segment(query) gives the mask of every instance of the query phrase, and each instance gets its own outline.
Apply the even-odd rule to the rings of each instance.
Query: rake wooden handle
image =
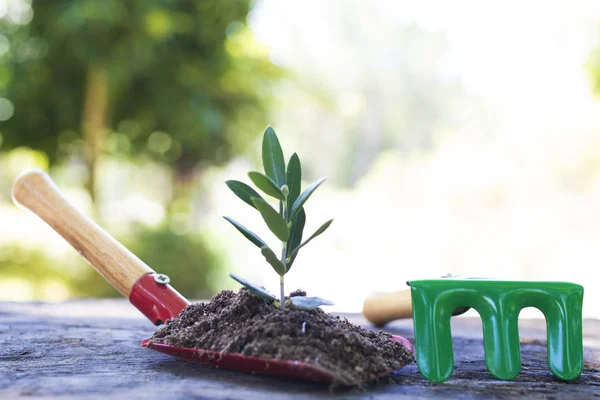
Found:
[[[363,314],[367,320],[376,325],[383,325],[388,322],[398,319],[408,318],[412,318],[412,308],[411,293],[410,288],[402,291],[381,293],[373,293],[365,299],[363,306]]]
[[[37,170],[32,170],[22,173],[13,183],[11,195],[15,203],[31,211],[42,219],[66,240],[115,288],[124,296],[128,298],[132,288],[138,279],[144,275],[154,271],[90,219],[81,213],[66,200],[49,176],[44,172]]]

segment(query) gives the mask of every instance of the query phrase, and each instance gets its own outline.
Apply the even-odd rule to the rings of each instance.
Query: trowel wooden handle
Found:
[[[382,325],[393,320],[405,318],[412,318],[412,308],[411,293],[410,288],[402,291],[381,293],[373,293],[365,299],[363,306],[363,314],[365,318],[376,325]]]
[[[48,224],[66,240],[115,288],[124,296],[128,298],[132,288],[138,279],[144,275],[154,271],[91,220],[80,212],[67,201],[51,179],[46,173],[36,170],[30,170],[20,175],[15,181],[12,188],[12,197],[14,202],[33,212]]]

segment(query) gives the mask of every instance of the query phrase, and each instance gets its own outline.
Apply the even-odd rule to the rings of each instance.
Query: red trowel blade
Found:
[[[195,362],[211,367],[234,371],[256,374],[268,375],[322,382],[332,383],[335,379],[335,375],[331,372],[321,367],[311,364],[299,361],[289,361],[255,357],[232,353],[224,353],[208,350],[175,346],[150,342],[149,338],[141,343],[141,346],[188,361]],[[399,336],[392,336],[394,340],[399,341],[404,345],[412,352],[413,350],[412,346],[408,340]],[[392,372],[388,370],[382,377]]]

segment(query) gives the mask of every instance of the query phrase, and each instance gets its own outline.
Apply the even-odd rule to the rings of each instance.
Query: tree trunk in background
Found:
[[[95,205],[96,193],[97,163],[102,150],[106,137],[106,124],[108,105],[108,82],[106,69],[100,64],[91,62],[88,67],[84,98],[84,102],[82,116],[82,131],[84,140],[88,143],[88,150],[86,153],[86,158],[89,174],[87,189],[93,201]]]
[[[183,170],[174,169],[171,182],[172,188],[170,201],[166,204],[167,218],[172,230],[174,226],[181,226],[186,225],[181,223],[180,218],[177,214],[182,213],[186,214],[189,213],[188,224],[192,227],[194,218],[194,207],[181,209],[181,204],[179,200],[188,198],[190,203],[192,200],[192,190],[196,177],[192,168]],[[176,230],[180,233],[188,230],[182,228]]]
[[[175,206],[178,202],[178,200],[188,198],[191,202],[194,182],[197,182],[199,170],[197,167],[197,160],[188,154],[184,148],[179,159],[176,161],[172,170],[172,179],[171,183],[172,187],[171,198],[167,205],[166,205],[167,217],[170,223],[173,223],[173,218],[179,211]],[[193,220],[194,216],[190,214],[190,218]]]

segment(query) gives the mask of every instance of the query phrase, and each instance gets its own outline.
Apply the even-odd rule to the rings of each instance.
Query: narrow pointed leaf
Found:
[[[304,242],[299,246],[295,248],[294,249],[291,254],[292,256],[296,255],[300,248],[301,248],[307,244],[312,240],[323,233],[330,226],[333,221],[333,218],[325,223],[319,228]]]
[[[286,222],[281,215],[262,198],[252,198],[253,203],[261,214],[265,222],[271,231],[279,239],[284,242],[288,240],[290,232]]]
[[[299,197],[295,201],[291,209],[290,219],[293,219],[295,216],[303,206],[304,204],[315,190],[328,178],[325,176],[312,183],[305,191],[301,193]]]
[[[230,189],[242,200],[254,208],[256,208],[254,204],[251,200],[252,197],[261,198],[260,194],[257,193],[253,188],[242,182],[234,180],[229,180],[225,182]]]
[[[291,267],[295,260],[297,253],[291,254],[293,249],[300,246],[302,239],[303,230],[305,225],[306,215],[304,209],[301,209],[296,218],[292,224],[290,231],[290,237],[287,243],[287,249],[286,247],[287,254],[291,256],[290,262],[288,262],[286,266],[288,272],[291,268]]]
[[[255,234],[234,220],[230,218],[226,217],[222,217],[225,219],[229,222],[239,231],[250,241],[258,247],[261,248],[265,246],[267,246],[266,243]]]
[[[230,277],[245,287],[254,295],[263,299],[267,301],[272,302],[276,300],[275,296],[267,291],[263,288],[256,285],[232,273],[228,273]]]
[[[285,196],[281,190],[273,180],[267,176],[259,172],[249,172],[248,175],[249,177],[256,186],[265,193],[280,200],[285,200]]]
[[[328,300],[317,297],[295,296],[290,298],[290,302],[294,308],[302,310],[311,311],[316,309],[320,306],[325,305],[334,305],[334,303]]]
[[[287,168],[286,177],[286,181],[289,188],[288,204],[293,205],[296,200],[300,194],[301,190],[301,164],[298,156],[295,152],[291,157],[288,164]]]
[[[269,125],[264,133],[262,145],[262,157],[263,165],[266,175],[272,179],[277,185],[278,188],[285,184],[285,163],[282,149],[274,130]]]
[[[280,261],[272,250],[267,246],[265,246],[260,249],[262,254],[266,260],[274,269],[278,274],[282,276],[286,273],[285,265]]]

